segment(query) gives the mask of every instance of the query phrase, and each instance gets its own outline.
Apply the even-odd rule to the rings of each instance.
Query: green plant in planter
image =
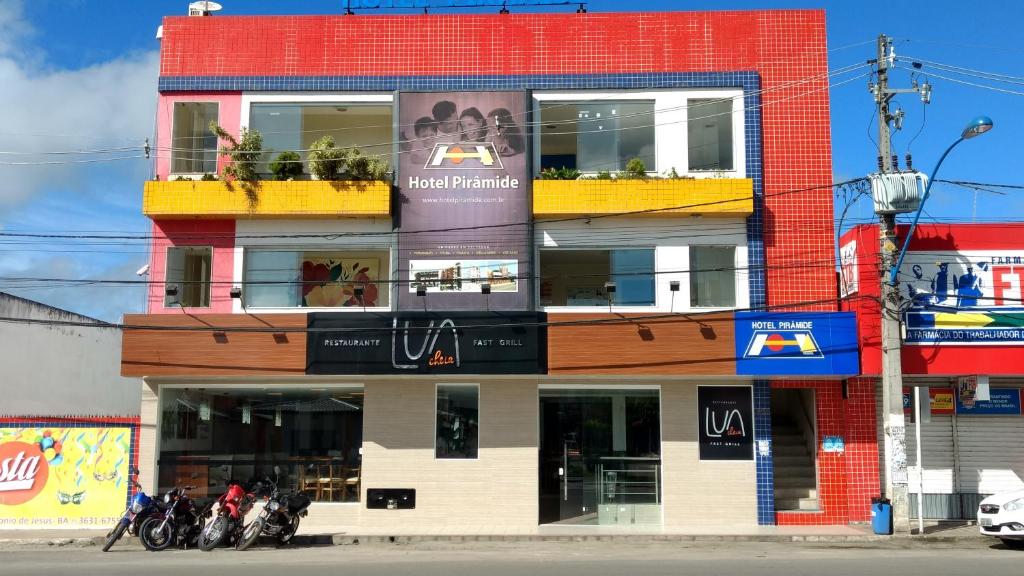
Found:
[[[387,180],[389,172],[389,166],[387,162],[377,157],[364,155],[358,148],[338,148],[332,136],[326,135],[311,145],[309,155],[309,165],[310,171],[318,180],[331,181],[341,180],[358,181]]]
[[[348,148],[343,151],[344,169],[343,179],[353,181],[374,181],[385,180],[388,178],[389,166],[387,162],[378,157],[364,155],[361,151],[356,148]]]
[[[282,181],[293,180],[302,176],[303,168],[300,155],[292,151],[286,151],[279,154],[274,161],[269,164],[269,170],[274,176],[275,180]]]
[[[695,178],[689,175],[680,175],[674,166],[668,171],[667,171],[664,177],[665,179],[676,180],[690,180]]]
[[[647,179],[648,176],[645,164],[640,158],[632,158],[627,163],[624,171],[620,171],[617,178],[624,179]]]
[[[217,181],[218,179],[215,174],[211,173],[205,173],[201,176],[200,180],[203,181]]]
[[[549,168],[543,169],[540,173],[540,180],[574,180],[580,178],[581,172],[574,168],[561,167],[559,168]]]
[[[610,171],[604,170],[596,173],[594,178],[598,180],[613,180],[614,178]]]
[[[220,146],[220,154],[229,157],[229,163],[222,169],[222,176],[245,182],[255,182],[259,180],[259,176],[257,168],[263,153],[263,139],[260,131],[243,128],[238,139],[214,122],[211,122],[209,127],[212,133],[228,144]]]
[[[334,138],[328,134],[313,142],[308,153],[308,163],[311,174],[318,180],[327,181],[337,180],[344,166],[344,149],[337,147]]]

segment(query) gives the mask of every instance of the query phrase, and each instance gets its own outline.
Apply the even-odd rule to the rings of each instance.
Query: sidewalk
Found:
[[[875,536],[867,525],[833,526],[765,526],[743,531],[665,532],[658,529],[617,529],[613,527],[563,526],[545,526],[530,534],[507,534],[489,533],[485,527],[476,530],[463,526],[459,531],[440,528],[430,533],[407,534],[361,531],[297,535],[295,545],[411,544],[437,542],[508,542],[512,543],[621,541],[636,542],[783,542],[806,543],[852,543],[909,546],[924,544],[941,544],[967,546],[983,546],[995,543],[995,539],[981,536],[973,524],[961,522],[926,523],[924,535],[900,534],[889,536]],[[103,546],[106,530],[0,530],[0,547],[18,546],[75,547]],[[137,538],[125,536],[117,543],[117,547],[142,547]]]

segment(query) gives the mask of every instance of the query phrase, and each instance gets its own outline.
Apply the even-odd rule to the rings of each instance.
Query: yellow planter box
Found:
[[[586,179],[576,180],[535,180],[533,184],[533,212],[535,216],[586,216],[609,215],[638,216],[690,216],[729,217],[750,215],[753,211],[753,180],[735,179],[681,179],[607,180]]]
[[[210,181],[148,181],[144,186],[143,213],[150,218],[325,218],[345,216],[381,217],[390,215],[391,183],[382,181],[360,182],[288,181],[265,181],[253,183]]]

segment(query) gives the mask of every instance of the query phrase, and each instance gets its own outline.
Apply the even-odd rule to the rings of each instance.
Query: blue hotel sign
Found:
[[[738,375],[818,375],[825,376],[854,375],[859,373],[859,364],[856,319],[853,312],[736,312],[735,320],[736,371]]]

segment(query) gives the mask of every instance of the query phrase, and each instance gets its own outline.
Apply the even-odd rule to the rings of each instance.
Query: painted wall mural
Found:
[[[53,426],[0,427],[0,528],[68,528],[111,525],[124,509],[130,488],[129,469],[131,465],[133,429],[129,426],[83,427],[61,424]]]
[[[301,265],[303,299],[302,304],[307,307],[336,307],[359,306],[373,307],[379,305],[380,289],[376,283],[380,276],[380,259],[370,256],[358,257],[349,255],[309,252],[304,255]],[[361,301],[355,292],[356,285],[361,285],[364,290]]]
[[[911,344],[1003,345],[1024,343],[1024,303],[1021,298],[1024,281],[1024,251],[964,251],[960,252],[909,252],[900,273],[900,289],[912,305],[906,313],[907,331],[905,342]]]

